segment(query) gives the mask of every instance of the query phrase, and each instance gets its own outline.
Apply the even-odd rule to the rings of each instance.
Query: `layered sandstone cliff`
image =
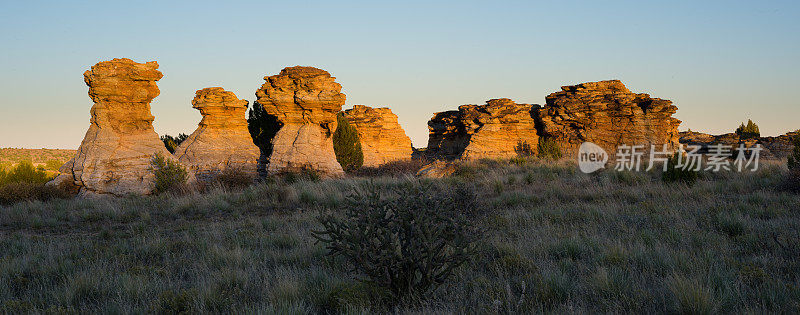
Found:
[[[74,158],[60,168],[61,174],[51,183],[60,185],[67,184],[78,186],[81,195],[87,196],[102,194],[120,195],[133,194],[150,194],[154,188],[154,175],[150,167],[151,158],[156,154],[172,158],[160,140],[152,125],[154,118],[151,113],[150,102],[161,93],[155,82],[164,76],[158,70],[158,62],[137,63],[129,59],[124,58],[100,62],[84,73],[84,79],[89,88],[89,95],[95,103],[91,110],[91,124]]]
[[[363,155],[363,167],[377,167],[392,162],[406,160],[410,160],[413,151],[411,141],[398,122],[398,117],[388,108],[373,108],[362,105],[356,105],[351,109],[345,110],[343,114],[347,121],[355,127],[358,133]]]
[[[553,93],[546,97],[546,105],[537,112],[541,120],[543,136],[551,137],[560,145],[562,152],[568,155],[575,153],[581,144],[588,141],[598,145],[613,155],[621,145],[645,145],[649,151],[649,145],[655,145],[660,150],[663,144],[667,144],[669,150],[677,149],[678,139],[678,126],[681,121],[671,116],[678,110],[671,101],[657,98],[651,98],[648,94],[631,92],[618,80],[609,80],[562,87],[562,91]]]
[[[227,170],[241,172],[254,178],[257,177],[257,161],[260,155],[259,149],[254,144],[248,129],[245,113],[248,104],[247,100],[239,100],[234,93],[227,91],[220,87],[212,87],[196,91],[196,95],[192,102],[193,108],[198,109],[203,117],[197,128],[176,150],[174,154],[184,166],[188,167],[200,180],[212,180],[221,173]]]
[[[297,66],[283,69],[278,75],[264,77],[266,82],[256,92],[257,102],[262,105],[267,114],[275,117],[281,127],[270,142],[269,157],[265,159],[267,173],[271,174],[304,169],[312,169],[324,175],[335,176],[343,174],[342,167],[338,164],[333,150],[332,137],[337,125],[336,115],[344,104],[346,96],[340,92],[342,88],[329,73],[318,68]]]
[[[516,156],[536,153],[539,138],[532,115],[532,104],[518,104],[507,98],[489,100],[485,105],[461,105],[457,111],[449,111],[436,113],[428,123],[429,129],[429,139],[426,154],[432,158],[455,159],[511,158]]]

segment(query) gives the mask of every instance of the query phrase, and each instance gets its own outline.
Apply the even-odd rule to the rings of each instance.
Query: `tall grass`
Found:
[[[114,199],[33,201],[0,208],[0,312],[53,312],[153,313],[164,312],[259,312],[263,313],[374,312],[374,289],[357,281],[341,258],[326,258],[324,244],[316,243],[310,231],[319,229],[319,208],[344,206],[347,196],[372,184],[387,191],[400,187],[435,187],[436,191],[467,184],[476,186],[476,199],[487,214],[476,222],[486,231],[467,262],[453,271],[452,277],[420,300],[404,301],[390,310],[400,313],[678,313],[800,313],[800,260],[796,259],[800,253],[800,196],[775,190],[786,174],[785,166],[767,166],[756,172],[702,175],[693,186],[662,183],[657,172],[620,174],[608,171],[590,175],[577,172],[573,166],[530,159],[513,163],[486,161],[468,165],[455,177],[433,180],[402,176],[325,180],[293,179],[291,183],[279,178],[238,190],[213,189],[203,194],[163,195]]]

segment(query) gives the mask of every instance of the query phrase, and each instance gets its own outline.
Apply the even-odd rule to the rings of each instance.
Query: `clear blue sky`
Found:
[[[250,2],[162,1],[3,1],[0,6],[0,147],[55,148],[77,148],[88,127],[91,103],[81,74],[99,61],[125,56],[139,62],[157,60],[165,77],[158,83],[162,93],[151,105],[158,134],[191,133],[201,117],[190,105],[195,90],[219,85],[252,102],[264,76],[276,74],[285,66],[310,65],[330,71],[343,86],[348,108],[355,104],[392,108],[417,148],[427,144],[427,122],[434,112],[453,109],[462,104],[480,104],[491,98],[508,97],[518,102],[543,104],[545,95],[560,90],[560,86],[607,79],[620,79],[632,90],[671,100],[680,108],[676,116],[683,121],[681,128],[716,133],[731,132],[740,122],[752,117],[765,135],[778,135],[800,127],[800,4],[796,1],[411,1],[388,3],[381,1],[254,1]]]

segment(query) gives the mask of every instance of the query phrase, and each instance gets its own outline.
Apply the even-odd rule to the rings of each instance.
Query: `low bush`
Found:
[[[43,183],[21,182],[14,182],[0,186],[0,204],[5,205],[9,205],[20,202],[29,201],[46,201],[54,199],[65,199],[70,197],[73,195],[54,186],[48,186]]]
[[[477,206],[475,190],[464,187],[452,188],[440,188],[430,184],[411,182],[391,188],[379,188],[372,184],[348,197],[344,205],[321,216],[322,231],[313,231],[314,238],[326,245],[330,255],[344,257],[349,263],[352,271],[365,276],[364,281],[389,291],[397,302],[410,298],[414,299],[444,283],[454,270],[470,258],[474,252],[474,244],[480,234],[474,224]]]
[[[43,167],[38,168],[33,166],[32,162],[28,161],[23,161],[14,167],[7,170],[0,170],[0,186],[12,183],[26,183],[43,184],[52,179],[47,173]]]
[[[254,176],[252,176],[241,170],[236,168],[227,168],[220,173],[213,179],[216,184],[229,189],[240,189],[245,188],[253,184],[255,180]]]
[[[188,179],[188,173],[186,169],[176,161],[172,159],[169,159],[158,153],[156,153],[151,161],[151,169],[154,173],[155,177],[155,193],[158,194],[166,192],[176,192],[186,188],[186,184]]]
[[[681,158],[680,153],[677,153],[668,159],[667,164],[667,169],[662,175],[662,181],[668,183],[672,183],[679,182],[684,183],[688,185],[692,185],[698,180],[699,172],[689,168],[685,168],[679,165]]]
[[[282,178],[286,183],[291,184],[300,181],[308,181],[315,182],[320,180],[321,178],[320,174],[315,170],[309,166],[303,167],[293,170],[286,170],[281,172],[274,175],[275,177]]]
[[[376,167],[362,167],[352,172],[353,175],[358,176],[370,177],[385,176],[415,175],[421,168],[430,161],[420,158],[417,159],[414,159],[390,162]]]
[[[47,161],[46,160],[45,167],[48,170],[58,171],[64,163],[65,162],[58,160],[52,159]]]
[[[547,159],[557,160],[562,157],[562,153],[559,144],[551,137],[540,138],[538,145],[538,155],[540,158]]]
[[[794,137],[793,142],[794,147],[788,158],[788,168],[791,170],[800,170],[800,134]]]
[[[794,169],[789,171],[789,172],[780,184],[779,190],[787,192],[800,193],[800,169]]]

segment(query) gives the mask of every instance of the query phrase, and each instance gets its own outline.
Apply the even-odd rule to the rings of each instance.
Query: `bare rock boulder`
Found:
[[[543,135],[554,138],[559,144],[564,154],[575,154],[579,146],[584,142],[592,142],[605,149],[610,155],[614,155],[619,145],[645,145],[648,151],[653,144],[660,150],[663,144],[667,144],[670,150],[676,149],[678,144],[678,127],[681,121],[671,116],[678,110],[671,101],[657,98],[652,98],[647,94],[639,94],[630,92],[620,80],[609,80],[562,87],[562,91],[550,94],[546,98],[546,105],[538,111],[542,124]]]
[[[258,147],[253,143],[245,117],[248,102],[237,98],[235,94],[220,87],[211,87],[196,91],[196,95],[192,102],[193,108],[200,110],[202,118],[197,129],[176,149],[174,154],[180,162],[191,170],[199,180],[209,181],[226,170],[232,170],[243,173],[254,178],[258,176],[257,171],[257,164],[260,154]]]
[[[296,66],[283,69],[278,75],[264,77],[266,82],[256,92],[257,100],[263,107],[267,114],[275,117],[281,126],[271,141],[271,151],[265,162],[267,174],[273,174],[304,169],[312,169],[326,176],[340,176],[344,172],[336,159],[333,147],[332,136],[337,126],[336,115],[344,104],[346,97],[341,91],[341,87],[329,73],[323,70],[311,67]]]
[[[500,158],[510,158],[522,155],[536,153],[539,138],[532,112],[533,106],[529,104],[518,104],[506,98],[488,100],[485,105],[461,105],[457,111],[450,111],[435,113],[433,118],[428,122],[429,130],[429,139],[426,154],[433,158],[470,160],[487,158],[491,159]]]
[[[410,160],[413,151],[411,141],[398,122],[398,117],[388,108],[373,108],[362,105],[356,105],[351,109],[345,110],[343,114],[347,121],[355,127],[358,133],[363,155],[363,166],[368,167],[377,167],[392,162],[406,160]]]
[[[91,110],[90,126],[74,158],[61,167],[61,174],[50,183],[57,185],[76,185],[81,196],[105,195],[148,194],[153,191],[155,177],[150,165],[152,157],[157,154],[172,158],[154,130],[152,123],[154,119],[150,109],[150,102],[161,93],[155,82],[164,76],[158,70],[158,62],[137,63],[129,59],[124,58],[100,62],[84,73],[84,79],[89,88],[88,94],[95,103]]]

